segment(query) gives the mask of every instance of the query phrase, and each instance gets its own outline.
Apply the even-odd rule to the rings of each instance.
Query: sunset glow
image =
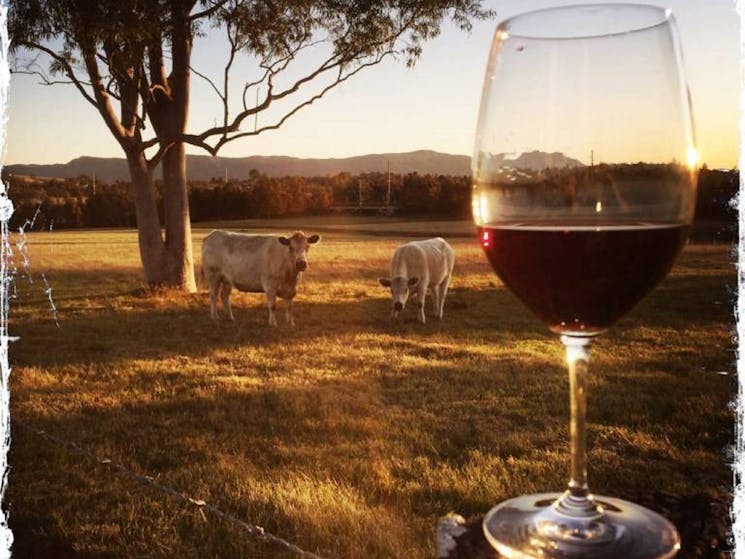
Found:
[[[361,73],[287,121],[280,129],[227,145],[219,154],[230,158],[252,155],[284,155],[300,157],[346,157],[371,153],[402,152],[427,149],[448,153],[472,155],[478,107],[486,59],[497,22],[527,9],[524,3],[513,0],[492,0],[486,4],[498,12],[495,20],[475,23],[470,36],[447,24],[437,38],[424,45],[423,56],[412,70],[390,59]],[[695,118],[699,163],[714,168],[736,166],[738,155],[737,111],[738,101],[738,18],[731,1],[692,2],[688,0],[671,0],[665,3],[674,13],[680,32]],[[36,76],[14,74],[11,82],[5,163],[59,163],[84,155],[100,157],[123,157],[120,146],[109,134],[98,115],[72,86],[59,85],[43,87]],[[194,76],[189,130],[198,131],[221,120],[219,100],[207,82]],[[204,37],[197,38],[194,48],[194,68],[219,81],[226,52],[225,44],[208,28]],[[636,152],[612,156],[610,146],[594,145],[596,161],[670,160],[670,154],[650,152],[659,148],[653,130],[635,138]],[[236,81],[236,99],[240,99],[240,81],[256,80],[254,63],[242,61],[243,77]],[[573,150],[571,145],[557,145],[556,149],[589,164],[589,149]],[[537,0],[529,5],[532,10],[578,2],[571,0]],[[257,116],[259,126],[269,123],[270,113]],[[521,42],[521,55],[530,56],[530,46]],[[649,103],[653,111],[665,107],[657,103]],[[205,155],[203,151],[190,147],[187,152]],[[607,144],[614,136],[602,132]],[[676,159],[684,160],[686,153],[678,153]],[[572,128],[587,124],[573,121]]]
[[[687,147],[687,162],[689,169],[693,169],[697,167],[699,163],[699,154],[697,150],[692,146]]]

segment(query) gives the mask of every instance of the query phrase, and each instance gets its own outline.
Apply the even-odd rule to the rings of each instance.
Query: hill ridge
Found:
[[[439,174],[461,175],[470,174],[470,156],[456,155],[427,150],[417,150],[412,152],[368,154],[339,158],[303,158],[279,155],[258,155],[243,157],[212,157],[208,155],[194,154],[187,155],[187,174],[191,180],[206,180],[227,175],[232,178],[246,179],[252,169],[271,176],[324,176],[347,172],[355,174],[374,171],[385,172],[389,161],[391,173],[405,173],[413,172]],[[66,163],[44,164],[12,164],[5,167],[8,172],[18,175],[26,175],[56,178],[70,178],[82,175],[94,175],[103,182],[110,182],[118,180],[129,181],[129,174],[125,158],[88,156],[82,155],[72,159]]]
[[[438,175],[468,175],[471,171],[471,157],[464,155],[450,154],[428,149],[397,153],[376,153],[336,158],[303,158],[279,155],[258,155],[243,157],[215,157],[199,154],[189,154],[186,159],[187,175],[190,180],[208,180],[227,176],[234,179],[245,179],[253,169],[272,177],[287,176],[328,176],[346,172],[353,174],[373,172],[386,172],[389,165],[391,173],[404,174],[413,172]],[[5,167],[6,171],[16,175],[56,178],[72,178],[82,175],[94,176],[102,182],[129,181],[129,172],[125,158],[109,157],[98,157],[81,155],[65,163],[47,164],[12,164]],[[525,155],[533,162],[543,160],[543,155],[573,164],[582,164],[577,161],[557,153],[531,152]]]

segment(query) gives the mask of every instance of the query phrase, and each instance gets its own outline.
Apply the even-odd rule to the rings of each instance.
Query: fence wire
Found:
[[[36,428],[20,420],[13,418],[11,423],[38,436],[43,439],[90,459],[100,465],[106,466],[115,473],[133,480],[142,485],[149,486],[177,500],[195,507],[203,511],[207,511],[215,516],[240,528],[262,541],[275,544],[304,558],[311,559],[322,559],[320,556],[305,550],[290,542],[265,530],[260,526],[249,524],[243,520],[221,510],[203,500],[190,497],[169,486],[159,482],[154,477],[140,474],[134,472],[123,465],[108,458],[102,458],[72,441],[66,440]]]

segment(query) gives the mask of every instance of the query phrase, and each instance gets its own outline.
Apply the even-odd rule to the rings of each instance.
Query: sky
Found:
[[[446,23],[440,36],[425,44],[422,56],[413,69],[406,68],[402,61],[389,59],[358,74],[291,118],[279,129],[229,143],[218,154],[222,156],[279,155],[326,158],[427,149],[448,153],[472,155],[477,117],[488,52],[497,22],[527,10],[579,3],[575,0],[487,0],[486,5],[498,13],[494,20],[477,22],[469,35]],[[737,126],[741,68],[739,58],[739,21],[734,0],[651,0],[647,2],[673,9],[680,31],[686,71],[692,99],[699,159],[712,168],[731,168],[737,165],[739,146]],[[122,157],[121,151],[98,114],[71,85],[42,86],[37,77],[14,74],[11,80],[4,164],[27,163],[63,163],[79,156]],[[188,131],[198,132],[215,124],[220,117],[220,105],[215,94],[206,83],[195,76]],[[198,71],[217,77],[226,53],[221,41],[209,33],[194,46],[193,65]],[[235,81],[248,81],[256,78],[256,71],[246,64],[238,66]],[[272,115],[261,115],[257,125],[268,124]],[[314,62],[312,55],[298,61],[298,66]],[[196,148],[188,148],[189,153],[206,153]],[[581,3],[601,3],[586,0]]]

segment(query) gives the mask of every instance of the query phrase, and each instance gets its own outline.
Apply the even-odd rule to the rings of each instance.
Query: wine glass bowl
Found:
[[[666,276],[686,240],[694,214],[697,162],[689,97],[674,18],[668,9],[636,4],[599,4],[561,7],[531,12],[506,20],[497,27],[486,70],[473,159],[473,213],[482,246],[492,267],[507,287],[558,335],[566,347],[570,381],[570,431],[572,464],[567,492],[519,497],[496,506],[487,516],[483,527],[487,538],[501,554],[510,557],[612,558],[657,559],[674,555],[680,544],[675,528],[659,515],[632,503],[608,497],[593,497],[587,486],[585,456],[586,383],[591,340],[619,320]]]

